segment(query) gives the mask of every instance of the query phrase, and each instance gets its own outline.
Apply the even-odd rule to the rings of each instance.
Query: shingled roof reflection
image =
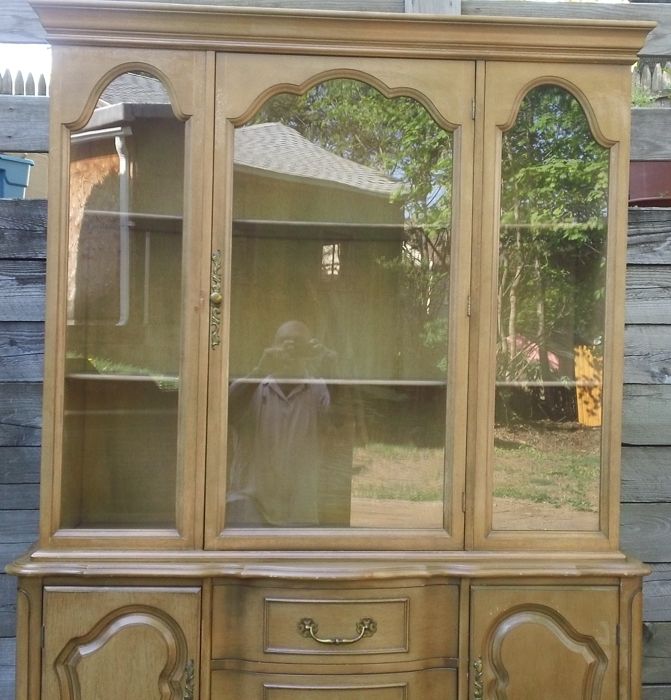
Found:
[[[237,128],[235,134],[234,162],[236,166],[266,171],[270,174],[324,181],[331,185],[335,182],[341,185],[388,197],[400,189],[401,183],[386,176],[371,168],[346,159],[330,152],[305,138],[295,130],[280,123],[265,123]]]
[[[369,167],[339,156],[308,140],[292,128],[280,123],[272,122],[236,128],[234,161],[237,168],[247,168],[277,177],[291,177],[325,182],[331,186],[335,184],[388,198],[403,187],[401,183]],[[167,115],[172,116],[169,94],[160,80],[152,75],[140,72],[129,72],[119,76],[109,84],[102,94],[98,104],[98,117],[94,125],[97,129],[105,125],[106,114],[118,114],[112,111],[115,105],[130,105],[132,112],[125,110],[123,114],[140,114],[139,109],[144,109],[144,116],[158,116],[157,107],[151,112],[146,111],[149,105],[166,105]]]
[[[170,97],[163,83],[157,78],[149,74],[136,72],[128,72],[120,75],[109,84],[102,93],[98,106],[104,106],[121,103],[130,104],[170,104]]]

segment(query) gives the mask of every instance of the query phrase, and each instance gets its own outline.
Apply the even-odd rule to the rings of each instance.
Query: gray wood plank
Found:
[[[295,9],[310,9],[356,11],[404,12],[404,0],[149,0],[149,2],[166,2],[172,4],[222,5],[231,6],[276,8]]]
[[[40,382],[43,378],[44,335],[44,324],[40,322],[21,323],[17,322],[0,322],[0,380],[5,381]]]
[[[658,685],[654,686],[644,686],[642,692],[642,700],[671,700],[671,685]]]
[[[0,570],[4,571],[5,566],[20,557],[28,551],[37,538],[37,528],[34,528],[34,531],[30,530],[26,532],[25,541],[13,542],[5,542],[0,539]]]
[[[621,501],[628,503],[665,502],[671,502],[671,447],[623,447],[622,456]]]
[[[671,265],[671,208],[644,208],[630,207],[629,212],[628,243],[627,252],[628,264],[645,265]],[[662,142],[671,144],[671,139],[661,139]],[[671,130],[671,119],[665,129]],[[671,109],[663,110],[668,113],[671,118]]]
[[[671,385],[637,385],[631,384],[624,387],[622,442],[627,445],[667,445],[671,443]]]
[[[2,7],[2,22],[0,22],[0,43],[46,43],[46,35],[35,13],[30,6],[27,0],[3,0]]]
[[[630,265],[627,270],[625,317],[628,324],[660,324],[671,325],[671,266],[649,265]]]
[[[671,326],[628,325],[625,329],[625,346],[624,379],[627,384],[666,384],[671,383]],[[2,333],[0,327],[0,339]]]
[[[653,565],[651,574],[645,578],[643,587],[644,593],[644,608],[643,619],[649,622],[664,621],[666,622],[671,621],[671,564],[666,563]]]
[[[0,151],[41,153],[48,151],[48,120],[49,98],[44,96],[20,96],[0,95]]]
[[[0,383],[0,395],[2,399],[0,403],[0,446],[39,446],[41,442],[40,428],[41,422],[42,386],[38,383]]]
[[[631,138],[631,152],[630,159],[636,161],[661,161],[671,159],[671,143],[669,139],[660,138],[660,134],[666,133],[671,127],[671,110],[664,108],[633,108],[632,113]]]
[[[26,261],[0,260],[0,321],[44,321],[45,275],[45,261]]]
[[[26,510],[22,511],[0,511],[0,540],[5,544],[23,544],[25,549],[37,539],[38,525],[38,512],[35,510]]]
[[[16,632],[16,579],[5,574],[0,574],[0,638],[6,638],[14,636]]]
[[[14,667],[8,667],[0,666],[0,697],[10,700],[15,697],[15,674]]]
[[[7,611],[0,610],[0,636],[11,637],[16,634],[16,621],[15,617],[16,615],[15,610],[5,610]]]
[[[0,509],[5,511],[38,509],[39,505],[39,485],[27,483],[25,484],[2,484],[0,487]]]
[[[0,200],[0,259],[45,259],[46,252],[47,200]]]
[[[14,672],[16,652],[16,640],[11,637],[0,637],[0,698],[8,700],[14,697]]]
[[[459,15],[461,12],[461,0],[405,0],[405,13],[412,13],[445,14],[452,15]]]
[[[655,563],[667,563],[671,561],[671,503],[629,504],[624,503],[621,507],[621,549],[631,555],[646,562]]]
[[[669,660],[671,656],[671,622],[666,622],[646,624],[644,628],[643,671],[643,683],[648,684],[671,684],[671,664]]]
[[[630,4],[626,3],[568,2],[535,2],[531,0],[462,0],[462,15],[469,15],[538,17],[543,18],[588,19],[651,20],[658,22],[657,27],[651,32],[640,56],[657,56],[671,53],[671,44],[669,40],[671,33],[671,6],[663,3],[642,3]]]
[[[40,456],[41,452],[40,447],[28,447],[0,446],[0,484],[39,483],[40,475]]]
[[[7,666],[7,660],[11,659],[11,663],[13,666],[16,647],[15,639],[11,638],[0,638],[0,666]]]

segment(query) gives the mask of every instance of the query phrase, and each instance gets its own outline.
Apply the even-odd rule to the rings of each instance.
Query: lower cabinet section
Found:
[[[23,579],[19,621],[19,678],[16,700],[640,700],[641,577],[605,575],[586,577],[429,577],[379,581],[371,577],[339,581],[282,579],[260,576],[240,580],[233,576],[193,577],[181,586],[178,578],[165,579],[165,585],[151,585],[147,578],[111,586],[111,577],[79,586],[80,578]]]
[[[230,671],[214,671],[212,677],[211,700],[430,700],[457,700],[457,672],[450,669],[433,669],[407,673],[386,673],[363,675],[297,675],[265,674]]]
[[[180,700],[197,697],[197,667],[199,659],[200,619],[200,588],[147,588],[51,587],[44,588],[43,605],[44,634],[42,700]]]

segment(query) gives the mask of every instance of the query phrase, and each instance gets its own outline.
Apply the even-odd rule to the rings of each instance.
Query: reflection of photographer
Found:
[[[273,345],[264,350],[257,366],[252,372],[252,376],[264,376],[271,375],[277,378],[319,377],[327,376],[334,369],[336,353],[326,348],[315,338],[311,337],[311,333],[306,325],[298,321],[287,321],[276,332]]]
[[[272,346],[265,349],[252,375],[258,379],[245,378],[232,383],[229,392],[229,444],[233,449],[229,457],[230,473],[227,506],[227,524],[235,526],[273,525],[278,526],[309,526],[319,524],[319,473],[323,458],[327,416],[330,405],[330,394],[321,377],[334,367],[336,355],[313,338],[307,326],[299,321],[287,321],[277,330]]]

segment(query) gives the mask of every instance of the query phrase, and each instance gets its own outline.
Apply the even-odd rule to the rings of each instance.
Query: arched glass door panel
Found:
[[[523,100],[513,126],[502,135],[496,359],[496,399],[493,456],[493,501],[492,524],[493,530],[594,531],[600,528],[602,363],[604,343],[609,150],[596,142],[582,106],[570,92],[560,86],[544,85],[532,89]]]
[[[448,386],[448,318],[452,247],[454,138],[421,103],[411,97],[387,97],[366,82],[332,78],[299,95],[283,93],[270,98],[248,122],[235,129],[231,271],[226,524],[228,528],[326,527],[352,528],[443,529],[450,500],[450,468],[446,463],[446,413]]]
[[[70,158],[66,352],[61,507],[61,528],[175,528],[181,317],[182,237],[185,123],[175,117],[167,91],[159,79],[144,72],[126,72],[106,86],[87,125],[70,135]]]

